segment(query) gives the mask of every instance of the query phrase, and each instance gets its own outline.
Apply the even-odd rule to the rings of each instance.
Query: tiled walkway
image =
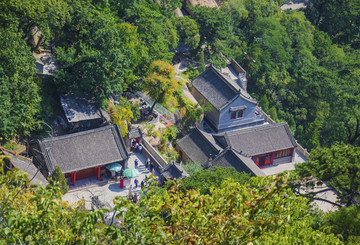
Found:
[[[101,186],[88,185],[86,188],[85,182],[90,184],[95,182],[99,183],[98,179],[91,179],[87,180],[83,183],[79,181],[76,185],[81,184],[84,186],[79,190],[74,190],[68,193],[63,196],[63,201],[69,201],[70,204],[74,204],[84,198],[86,208],[89,209],[91,208],[91,196],[98,196],[100,201],[110,208],[114,207],[113,200],[116,196],[120,196],[127,197],[129,193],[130,184],[133,188],[133,193],[137,193],[139,197],[140,195],[141,189],[140,185],[141,181],[145,179],[145,176],[149,176],[150,172],[145,166],[145,157],[139,153],[131,153],[129,157],[128,164],[128,168],[134,168],[135,159],[139,159],[139,164],[138,169],[141,174],[137,179],[139,180],[139,184],[137,188],[135,188],[134,179],[132,179],[129,181],[125,181],[124,189],[120,188],[119,182],[113,182],[105,184]],[[155,176],[159,176],[159,172],[155,171]]]

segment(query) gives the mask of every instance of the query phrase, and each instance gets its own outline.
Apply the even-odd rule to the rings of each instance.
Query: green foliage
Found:
[[[144,40],[146,47],[148,47],[150,61],[154,61],[159,59],[170,62],[174,54],[169,51],[177,46],[178,40],[177,30],[174,25],[172,20],[166,17],[160,10],[160,5],[154,2],[150,3],[146,1],[134,1],[131,6],[125,11],[127,19],[132,23],[138,27],[138,31],[141,39]]]
[[[213,52],[215,53],[210,54],[210,56],[208,60],[208,62],[213,64],[216,68],[220,69],[221,68],[226,67],[227,64],[225,60],[218,52]]]
[[[17,144],[16,143],[12,143],[9,141],[7,142],[3,145],[4,148],[12,151],[16,149],[17,148]]]
[[[69,189],[69,187],[67,183],[67,179],[66,179],[64,174],[63,174],[59,165],[56,165],[51,177],[49,180],[50,184],[51,184],[54,186],[58,186],[60,190],[60,191],[63,195],[67,193]]]
[[[260,100],[258,106],[262,108],[264,110],[262,111],[268,112],[269,110],[269,102],[266,95],[263,95]]]
[[[178,128],[175,126],[171,126],[167,127],[163,134],[166,139],[171,142],[171,141],[175,141],[178,137],[177,136],[179,132]]]
[[[241,184],[244,184],[248,182],[250,178],[250,175],[243,172],[241,173],[237,172],[234,168],[215,167],[215,168],[198,171],[194,173],[184,180],[180,187],[183,190],[196,189],[202,194],[210,194],[212,188],[216,188],[220,186],[222,182],[226,179],[232,179],[232,181],[237,182]]]
[[[97,210],[93,212],[87,212],[79,211],[61,200],[60,188],[49,185],[44,189],[43,187],[29,186],[29,182],[27,174],[17,169],[13,169],[12,171],[8,171],[6,175],[0,174],[0,203],[1,207],[0,214],[2,218],[0,222],[0,243],[5,244],[19,244],[23,243],[42,244],[52,244],[57,243],[61,244],[80,243],[89,244],[98,243],[100,240],[107,243],[106,240],[111,240],[104,237],[104,214],[102,210]]]
[[[202,168],[201,163],[197,162],[189,162],[187,163],[182,165],[186,172],[191,176],[195,175],[198,172],[204,169]]]
[[[269,112],[269,116],[275,121],[278,119],[277,112],[277,111],[275,107],[271,107],[268,112]]]
[[[286,226],[290,227],[296,222],[300,222],[293,229],[293,234],[298,233],[296,241],[302,238],[301,242],[308,243],[326,238],[327,244],[341,244],[341,242],[333,236],[326,236],[318,231],[314,231],[306,225],[307,219],[303,219],[307,212],[306,200],[296,197],[287,188],[281,177],[275,178],[255,178],[244,184],[231,181],[225,181],[217,188],[212,190],[210,195],[203,195],[196,190],[181,191],[178,187],[178,182],[172,182],[165,190],[151,189],[147,192],[146,198],[142,199],[138,205],[130,203],[127,199],[120,197],[116,198],[116,205],[115,210],[121,211],[117,218],[122,218],[124,225],[119,228],[112,228],[114,243],[125,240],[130,243],[149,243],[153,244],[164,243],[182,244],[187,243],[197,244],[202,243],[220,243],[225,241],[231,244],[240,242],[245,244],[256,241],[277,231],[282,227]],[[126,206],[128,211],[123,211]]]
[[[321,30],[326,32],[331,35],[335,42],[347,44],[351,44],[353,47],[358,48],[360,47],[360,42],[359,35],[357,27],[360,23],[360,3],[355,0],[342,0],[338,1],[332,0],[324,1],[326,0],[311,0],[306,10],[306,14],[309,19],[316,26]]]
[[[0,28],[0,44],[1,48],[0,53],[0,138],[10,139],[17,134],[25,135],[29,135],[31,131],[38,127],[38,118],[40,99],[38,91],[39,89],[37,82],[33,75],[36,71],[34,67],[35,60],[25,42],[22,38],[22,34],[17,32],[15,28],[7,28],[9,29]]]
[[[350,207],[343,207],[336,211],[330,212],[325,214],[321,220],[322,230],[339,235],[341,235],[343,241],[347,244],[359,244],[360,240],[360,229],[359,231],[360,223],[360,206],[352,206]]]
[[[309,161],[296,165],[296,170],[300,177],[312,176],[318,180],[324,181],[337,191],[339,203],[345,204],[347,207],[358,203],[360,187],[360,181],[358,177],[360,173],[360,148],[349,145],[334,145],[330,148],[319,148],[311,152],[310,159]]]
[[[153,62],[150,67],[149,76],[145,78],[143,86],[145,91],[155,100],[150,111],[151,113],[156,103],[165,103],[177,90],[179,86],[179,82],[174,78],[175,72],[173,67],[169,63],[162,61],[158,60]]]
[[[199,64],[199,69],[198,69],[200,74],[205,71],[205,64],[204,57],[204,53],[203,49],[200,53]]]
[[[196,22],[198,23],[200,36],[200,43],[205,43],[203,42],[211,43],[218,39],[225,39],[229,36],[230,28],[230,17],[225,13],[214,8],[201,7],[199,4],[195,7],[191,8],[191,9],[196,17]]]
[[[328,244],[342,244],[332,235],[324,236],[322,232],[313,230],[308,227],[309,221],[306,200],[300,197],[296,197],[287,187],[286,180],[281,177],[261,178],[252,178],[243,184],[232,181],[225,181],[217,188],[212,190],[210,195],[202,195],[198,190],[181,191],[177,182],[168,182],[165,188],[154,187],[154,180],[146,194],[137,205],[122,197],[116,197],[114,211],[118,213],[114,217],[122,222],[117,226],[104,224],[104,212],[109,212],[109,209],[90,211],[85,211],[81,202],[74,206],[60,200],[60,188],[49,185],[46,189],[29,187],[27,175],[16,168],[5,175],[0,174],[0,214],[2,218],[0,222],[0,243],[69,244],[77,243],[82,244],[96,244],[100,243],[113,244],[130,243],[156,244],[167,243],[178,244],[191,243],[220,243],[224,241],[231,243],[241,243],[269,241],[277,238],[281,242],[285,235],[291,235],[288,241],[298,241],[299,237],[305,245],[321,239]],[[274,234],[281,234],[279,239]]]
[[[343,244],[337,237],[336,235],[318,231],[312,229],[310,225],[312,221],[312,217],[308,216],[304,216],[301,221],[295,221],[288,224],[282,226],[274,232],[268,233],[265,234],[255,241],[255,244],[304,244],[304,243],[317,245],[328,244]]]
[[[190,80],[192,80],[198,76],[199,76],[200,72],[199,74],[199,70],[195,68],[192,64],[189,64],[187,68],[187,69],[183,75],[184,75]]]
[[[196,49],[198,47],[200,40],[199,30],[197,25],[195,21],[189,17],[185,16],[181,18],[176,18],[176,25],[180,39],[180,41],[184,42],[185,45],[192,49]]]

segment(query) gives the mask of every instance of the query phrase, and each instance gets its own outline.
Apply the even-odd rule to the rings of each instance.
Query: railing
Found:
[[[160,173],[161,171],[168,163],[157,151],[145,138],[142,139],[142,143],[143,147],[142,154],[145,158],[148,158],[149,157],[151,161],[154,165],[154,168]]]
[[[309,156],[309,154],[305,148],[304,148],[299,144],[297,144],[296,150],[300,152],[307,160]]]

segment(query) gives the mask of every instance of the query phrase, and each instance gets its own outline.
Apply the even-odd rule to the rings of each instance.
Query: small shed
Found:
[[[163,176],[164,180],[175,179],[183,179],[189,175],[179,163],[176,163],[172,161],[161,170],[161,175]]]
[[[67,121],[70,126],[70,131],[80,131],[95,128],[100,126],[105,123],[106,124],[109,118],[108,113],[100,109],[96,104],[94,100],[79,96],[70,95],[60,96],[61,105],[64,111]]]
[[[125,136],[124,140],[128,148],[131,148],[132,145],[131,144],[133,141],[139,143],[137,144],[141,144],[142,142],[143,134],[140,128],[141,127],[136,127],[138,128],[132,129],[130,130],[127,136]]]

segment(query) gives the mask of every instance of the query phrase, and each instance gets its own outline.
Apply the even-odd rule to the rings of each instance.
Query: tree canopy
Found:
[[[40,103],[38,80],[33,76],[36,71],[34,66],[35,60],[30,51],[30,47],[27,46],[25,41],[22,39],[21,34],[16,31],[15,27],[10,27],[6,29],[0,28],[0,110],[0,137],[4,139],[9,139],[17,134],[29,135],[31,131],[37,128],[38,124],[39,103]]]
[[[317,244],[324,242],[328,244],[342,244],[334,235],[315,230],[310,227],[308,210],[305,199],[294,196],[286,184],[286,180],[281,177],[272,178],[251,178],[247,184],[242,184],[229,180],[224,182],[217,188],[212,190],[210,195],[203,195],[197,190],[189,190],[185,192],[179,189],[179,182],[170,183],[166,189],[152,186],[145,196],[138,203],[131,203],[128,199],[121,197],[115,198],[114,218],[121,223],[115,223],[105,224],[105,216],[109,209],[86,211],[80,202],[74,206],[62,201],[59,188],[50,186],[42,187],[29,186],[27,176],[18,169],[14,169],[5,175],[0,174],[0,204],[2,208],[0,212],[0,243],[40,243],[44,244],[65,243],[78,243],[95,244],[99,243],[116,244],[124,242],[128,244],[143,243],[147,244],[170,243],[174,244],[193,243],[217,243],[225,241],[229,243],[270,241],[274,243],[284,241],[298,241]],[[157,188],[161,189],[160,193]]]
[[[155,100],[151,108],[151,113],[156,103],[165,103],[177,90],[179,86],[179,82],[174,78],[175,74],[174,68],[169,63],[159,60],[153,62],[150,66],[149,75],[145,78],[144,83],[144,91],[148,92],[150,96]]]
[[[296,165],[296,170],[301,177],[312,176],[319,180],[324,181],[337,191],[338,201],[346,206],[350,206],[358,203],[360,187],[360,181],[358,177],[360,173],[360,148],[349,145],[334,145],[330,148],[318,148],[311,153],[309,161]]]

